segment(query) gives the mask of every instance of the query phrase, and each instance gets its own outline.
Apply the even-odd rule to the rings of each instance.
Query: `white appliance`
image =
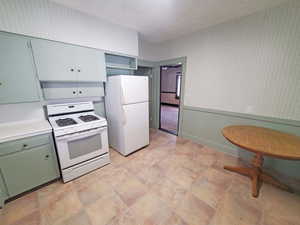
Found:
[[[108,125],[109,142],[111,146],[122,154],[127,155],[149,144],[149,106],[148,77],[144,76],[139,76],[120,75],[109,77],[106,86],[106,96],[105,101]]]
[[[94,107],[92,102],[81,102],[79,103],[57,104],[51,105],[47,105],[47,112],[49,121],[53,129],[62,176],[64,182],[67,182],[86,173],[110,163],[109,152],[107,129],[107,120],[95,114]]]

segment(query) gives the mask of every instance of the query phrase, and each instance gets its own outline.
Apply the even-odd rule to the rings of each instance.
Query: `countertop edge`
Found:
[[[46,130],[41,130],[34,132],[32,132],[24,134],[18,135],[2,138],[0,138],[0,144],[5,142],[14,141],[19,139],[31,137],[40,135],[50,133],[52,133],[52,129],[48,129]]]

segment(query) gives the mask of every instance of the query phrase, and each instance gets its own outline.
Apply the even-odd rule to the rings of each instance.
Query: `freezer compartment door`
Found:
[[[149,102],[133,104],[123,106],[124,114],[123,126],[124,144],[124,151],[120,153],[127,155],[149,144]]]
[[[149,101],[148,84],[148,77],[146,76],[121,76],[121,83],[122,97],[121,95],[122,100],[122,104],[124,105]]]

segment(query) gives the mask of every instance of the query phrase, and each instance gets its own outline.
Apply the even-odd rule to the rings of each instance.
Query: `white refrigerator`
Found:
[[[106,86],[106,93],[105,102],[108,125],[108,134],[110,146],[124,155],[127,155],[149,144],[149,107],[148,76],[118,75],[109,77]]]

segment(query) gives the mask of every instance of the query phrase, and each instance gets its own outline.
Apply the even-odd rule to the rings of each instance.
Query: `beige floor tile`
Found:
[[[127,155],[129,156],[124,156],[120,154],[120,153],[113,149],[110,149],[110,157],[112,165],[117,166],[123,165],[125,163],[133,159],[137,156],[134,152],[134,154]]]
[[[91,225],[90,219],[89,218],[87,214],[83,209],[82,211],[81,211],[67,219],[58,224],[55,225]]]
[[[153,164],[157,163],[165,158],[169,157],[175,150],[171,147],[167,145],[166,146],[162,145],[164,146],[160,146],[154,149],[150,149],[144,154],[143,159],[152,164],[150,165],[155,165]]]
[[[114,186],[118,185],[124,182],[127,178],[128,177],[133,175],[131,174],[130,174],[128,170],[120,166],[121,167],[117,167],[112,166],[108,167],[104,167],[102,168],[107,170],[99,170],[96,175],[97,179],[101,181],[111,185]]]
[[[117,186],[115,186],[115,190],[128,207],[132,205],[141,197],[147,193],[148,189],[149,188],[136,178],[134,177],[128,177],[123,183]]]
[[[194,157],[195,162],[204,166],[210,167],[210,166],[214,165],[217,161],[217,156],[214,154],[200,154],[202,153],[198,154]]]
[[[112,186],[103,181],[99,180],[96,180],[92,183],[82,184],[75,187],[77,191],[79,198],[81,201],[83,205],[85,205],[89,204],[106,195],[110,195],[114,193]]]
[[[70,182],[65,184],[60,181],[58,181],[42,188],[37,191],[40,207],[44,207],[44,206],[49,204],[50,203],[55,202],[62,198],[66,193],[69,193],[73,191],[74,189],[73,182]]]
[[[139,199],[136,203],[132,205],[130,209],[131,209],[134,216],[140,224],[145,224],[143,223],[149,224],[153,224],[157,223],[157,220],[164,220],[168,219],[168,215],[171,215],[171,211],[163,202],[157,195],[151,192],[148,192],[148,193]]]
[[[152,166],[155,164],[155,161],[149,161],[143,157],[138,157],[140,158],[135,158],[135,160],[132,160],[127,163],[124,165],[126,169],[128,169],[132,174],[136,174],[142,170],[142,169],[151,167]]]
[[[211,225],[231,225],[235,224],[242,225],[259,225],[260,222],[262,218],[262,211],[249,202],[239,198],[239,195],[236,195],[236,193],[227,192],[224,197],[224,199],[221,204],[218,208],[214,217],[213,221]]]
[[[173,171],[167,173],[167,178],[178,184],[184,188],[184,189],[189,190],[192,184],[198,176],[198,174],[186,168],[182,167],[178,167]]]
[[[117,216],[110,221],[107,225],[140,225],[133,215],[129,208],[128,210],[123,210],[125,211],[120,214],[122,215]]]
[[[72,192],[65,192],[64,195],[54,201],[50,201],[47,205],[46,202],[40,210],[41,214],[42,225],[52,225],[58,223],[58,224],[67,219],[78,213],[82,209],[82,205],[80,201],[76,192],[74,191],[70,191]]]
[[[184,220],[177,215],[178,214],[173,213],[170,217],[161,223],[158,224],[160,225],[188,225]]]
[[[264,216],[263,223],[262,221],[261,225],[299,225],[300,223],[300,221],[297,222],[297,223],[285,220],[280,218],[280,216],[276,215],[272,214],[274,213],[269,214],[271,213],[266,213]]]
[[[154,166],[147,168],[142,169],[139,173],[136,174],[137,178],[142,182],[149,187],[151,187],[154,185],[155,185],[166,177],[164,172],[158,165],[154,165]]]
[[[26,216],[12,224],[13,225],[41,225],[41,223],[40,212],[37,210],[32,213]],[[5,225],[5,223],[1,223],[1,225]]]
[[[254,198],[252,195],[251,183],[250,179],[248,183],[240,182],[240,180],[233,179],[231,186],[228,189],[228,193],[235,197],[235,198],[239,200],[239,202],[244,203],[249,206],[257,209],[257,210],[262,212],[263,210],[264,204],[264,200],[260,195],[258,198]]]
[[[213,208],[215,208],[216,209],[218,204],[222,199],[223,198],[226,191],[223,187],[214,183],[210,182],[204,177],[200,177],[194,182],[191,188],[191,193],[193,194],[201,200],[203,201]]]
[[[126,210],[126,206],[119,197],[115,194],[116,195],[104,196],[104,197],[97,200],[96,202],[92,203],[86,207],[85,208],[86,211],[89,217],[92,224],[93,225],[105,225],[112,221],[112,220],[118,216],[120,216],[122,212]]]
[[[163,160],[156,164],[160,169],[162,171],[166,174],[173,171],[177,168],[181,166],[183,164],[181,163],[177,160],[177,157],[172,154],[168,157],[164,159]]]
[[[154,214],[153,214],[144,221],[144,225],[154,225],[167,224],[170,219],[175,216],[176,216],[176,214],[172,212],[170,208],[161,206],[159,210],[155,211]]]
[[[14,222],[19,221],[25,218],[30,217],[30,215],[36,215],[32,213],[35,213],[38,209],[39,206],[38,201],[37,194],[38,193],[34,192],[25,195],[21,197],[6,204],[2,212],[2,215],[0,215],[1,222],[0,224],[6,225],[16,223]]]
[[[176,210],[176,213],[185,221],[189,224],[192,225],[208,225],[214,215],[215,211],[214,209],[204,202],[200,200],[192,194],[188,193],[187,193],[185,197],[179,206]]]
[[[232,181],[232,179],[233,175],[225,172],[224,169],[220,170],[212,168],[210,168],[205,171],[204,172],[202,175],[204,177],[210,182],[223,187],[225,189],[226,189],[231,185]]]
[[[264,203],[264,210],[266,214],[271,214],[275,215],[280,219],[286,221],[290,221],[296,224],[300,224],[300,196],[298,195],[292,194],[272,186],[265,183],[264,183],[261,189],[260,193],[260,197]]]
[[[166,178],[163,179],[155,185],[153,185],[152,189],[170,208],[175,209],[182,200],[184,197],[186,193],[186,190],[179,185],[170,180]]]

